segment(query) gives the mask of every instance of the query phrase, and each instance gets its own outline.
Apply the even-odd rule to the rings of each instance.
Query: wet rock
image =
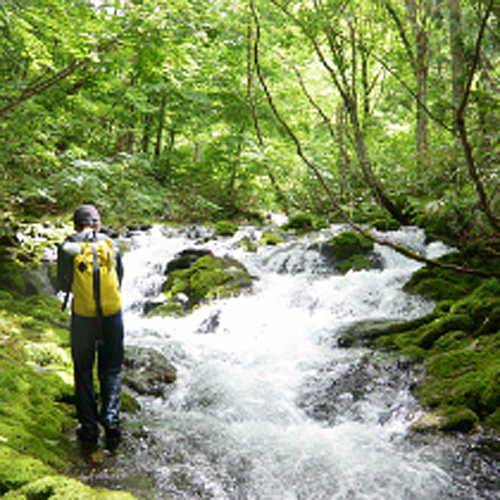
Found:
[[[381,256],[374,252],[374,246],[373,242],[354,231],[345,231],[326,242],[319,244],[318,250],[324,259],[339,271],[344,274],[350,270],[361,271],[359,270],[379,269],[383,269],[383,261]]]
[[[122,377],[123,383],[128,387],[140,395],[148,395],[158,397],[164,396],[167,390],[167,386],[175,381],[177,377],[175,367],[173,367],[163,354],[156,350],[151,348],[144,348],[136,346],[130,346],[126,348]]]
[[[221,310],[216,310],[218,311],[213,312],[210,316],[203,321],[200,326],[196,331],[198,333],[205,334],[210,333],[214,333],[218,329],[220,322],[220,318]]]
[[[238,230],[238,226],[237,224],[230,221],[219,221],[216,225],[216,236],[225,236],[229,237],[234,235]]]
[[[166,302],[150,312],[156,315],[180,315],[188,313],[201,304],[213,299],[234,297],[239,295],[243,289],[249,289],[252,285],[254,279],[248,272],[243,264],[231,257],[216,257],[211,252],[203,250],[189,250],[183,252],[167,265],[168,273],[168,278],[163,288],[166,298]]]
[[[355,420],[362,420],[367,417],[364,413],[364,407],[373,397],[377,397],[377,407],[384,409],[377,417],[381,424],[388,422],[391,418],[404,410],[401,402],[397,403],[398,395],[407,387],[412,384],[415,377],[414,373],[404,365],[400,365],[397,359],[391,359],[383,360],[375,355],[371,354],[365,356],[358,362],[343,369],[336,363],[318,370],[317,374],[308,381],[307,387],[300,399],[299,404],[309,416],[317,420],[334,424],[338,418],[351,418]],[[367,418],[374,418],[370,413]]]
[[[210,250],[200,249],[187,249],[180,252],[175,258],[167,263],[165,274],[168,274],[175,270],[188,269],[199,259],[207,255],[213,255]]]
[[[257,252],[258,248],[258,244],[249,237],[248,236],[244,236],[241,240],[237,242],[235,246],[243,248],[245,251],[250,252]]]
[[[368,346],[379,337],[393,333],[394,327],[400,324],[400,322],[395,320],[383,320],[368,320],[357,323],[349,327],[341,333],[337,340],[337,345],[340,347],[364,347]]]

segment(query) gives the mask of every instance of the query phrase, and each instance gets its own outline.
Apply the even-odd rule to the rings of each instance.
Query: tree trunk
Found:
[[[423,173],[427,166],[427,160],[429,149],[428,116],[424,108],[427,102],[427,86],[428,64],[428,49],[427,14],[425,5],[424,12],[418,17],[415,0],[410,0],[406,3],[411,5],[411,16],[416,44],[415,74],[417,86],[416,121],[416,136],[417,158],[417,165],[419,174]]]
[[[347,107],[354,133],[354,144],[357,157],[365,179],[379,204],[388,211],[393,218],[402,224],[408,224],[410,221],[408,216],[403,213],[401,209],[396,206],[389,198],[386,194],[379,180],[373,171],[368,153],[364,136],[360,126],[356,104],[352,102],[347,102]]]
[[[167,94],[165,91],[162,93],[158,119],[158,124],[156,136],[156,140],[154,152],[154,160],[156,161],[160,158],[162,147],[162,138],[165,120],[166,108],[167,98]]]
[[[448,0],[449,12],[451,61],[452,79],[452,100],[455,111],[457,111],[462,100],[465,87],[465,77],[464,44],[461,19],[460,0]]]

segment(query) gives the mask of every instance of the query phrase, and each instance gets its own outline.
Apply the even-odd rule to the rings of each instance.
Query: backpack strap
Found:
[[[97,317],[98,328],[101,336],[102,334],[102,326],[103,314],[101,300],[101,296],[100,289],[101,291],[100,280],[100,267],[96,245],[91,245],[93,256],[93,289],[94,299],[96,303]]]

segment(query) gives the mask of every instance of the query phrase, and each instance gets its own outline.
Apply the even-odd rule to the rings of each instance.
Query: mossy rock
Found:
[[[472,293],[477,288],[485,282],[481,277],[434,266],[426,266],[414,273],[411,278],[404,286],[404,291],[424,296],[436,301],[449,300],[456,301]],[[473,263],[466,262],[462,253],[454,252],[437,259],[444,264],[452,264],[460,267],[474,267]],[[475,268],[480,269],[481,265]]]
[[[308,213],[298,213],[289,217],[288,222],[280,227],[284,230],[297,230],[298,233],[303,233],[312,230],[314,227],[314,219],[312,215]]]
[[[373,242],[358,233],[354,231],[345,231],[320,245],[320,252],[324,259],[325,259],[339,271],[344,274],[351,270],[358,271],[382,267],[382,263],[379,257],[373,252],[374,246]]]
[[[401,229],[401,223],[391,217],[381,217],[373,219],[370,225],[378,230],[383,231],[395,231]]]
[[[424,349],[414,345],[412,345],[402,349],[401,353],[409,357],[416,362],[422,362],[426,359],[427,355]]]
[[[244,236],[241,240],[236,243],[236,246],[239,247],[243,248],[245,251],[250,252],[257,252],[258,248],[258,244],[250,239],[248,236]]]
[[[197,259],[189,269],[178,269],[169,273],[164,289],[167,299],[166,303],[151,311],[149,315],[164,315],[168,313],[179,314],[189,312],[203,302],[218,298],[227,298],[239,295],[243,289],[250,288],[254,279],[240,262],[235,259],[228,257],[221,258],[209,254]]]
[[[173,259],[167,263],[165,274],[169,274],[173,271],[191,268],[194,263],[199,259],[207,255],[213,255],[210,250],[202,249],[193,249],[189,248],[182,251]]]
[[[215,235],[218,236],[224,236],[229,237],[234,235],[238,230],[238,226],[236,223],[229,221],[220,221],[216,223],[216,231]]]
[[[437,319],[421,328],[421,332],[417,340],[416,344],[423,349],[430,349],[438,339],[448,332],[461,329],[469,333],[472,333],[474,325],[473,321],[469,316],[462,314],[449,314]]]
[[[500,298],[493,296],[484,296],[482,292],[474,293],[455,303],[449,311],[456,314],[467,314],[473,319],[475,335],[477,336],[493,334],[500,330]]]
[[[370,270],[372,267],[372,262],[369,256],[365,255],[355,255],[348,258],[337,263],[336,267],[343,275],[352,270],[355,271]]]
[[[466,295],[467,291],[459,285],[451,283],[441,278],[437,277],[435,278],[421,279],[417,282],[410,282],[404,286],[404,291],[431,299],[437,301],[442,301],[447,299],[456,300]]]
[[[468,433],[475,429],[479,421],[479,419],[475,412],[466,407],[460,407],[456,408],[453,407],[445,409],[439,429],[446,432],[457,432]]]
[[[326,243],[329,253],[336,258],[340,260],[344,260],[358,254],[366,254],[373,250],[374,246],[373,242],[355,231],[345,231],[331,239]]]
[[[273,246],[282,243],[286,242],[285,241],[282,237],[273,233],[269,231],[265,231],[262,235],[259,241],[259,244],[265,246]]]

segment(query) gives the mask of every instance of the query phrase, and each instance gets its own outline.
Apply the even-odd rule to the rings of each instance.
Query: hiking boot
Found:
[[[82,427],[78,427],[76,432],[78,439],[82,444],[90,446],[97,446],[99,438],[99,434],[98,431],[94,431],[86,429]]]
[[[120,426],[115,424],[116,425],[110,425],[105,427],[105,430],[106,438],[111,439],[119,440],[122,436],[122,432]]]

